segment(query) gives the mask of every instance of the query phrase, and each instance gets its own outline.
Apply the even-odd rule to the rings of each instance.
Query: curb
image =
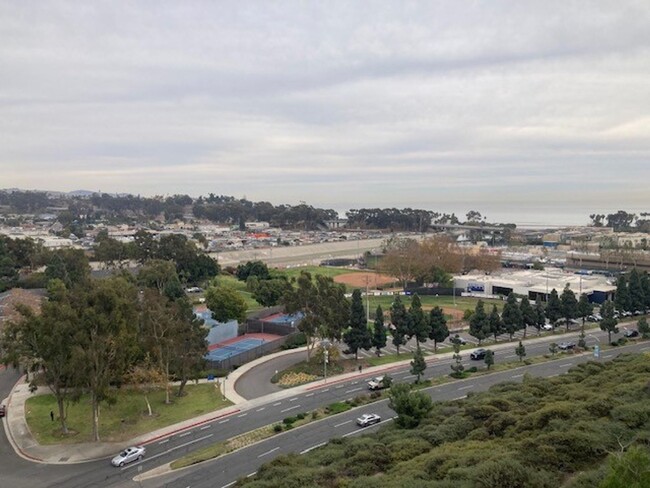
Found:
[[[9,418],[5,416],[4,428],[6,436],[15,453],[22,458],[29,461],[44,464],[50,464],[40,458],[38,458],[27,453],[19,446],[15,440],[10,424]],[[21,375],[13,386],[7,399],[7,412],[12,412],[11,405],[12,398],[14,390],[20,382],[24,382],[25,375]]]

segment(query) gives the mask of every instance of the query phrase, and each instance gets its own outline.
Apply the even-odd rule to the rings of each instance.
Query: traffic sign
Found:
[[[598,358],[600,354],[600,346],[595,344],[593,354],[595,358]]]

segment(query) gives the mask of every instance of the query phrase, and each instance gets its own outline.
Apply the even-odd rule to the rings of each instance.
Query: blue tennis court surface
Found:
[[[241,353],[255,348],[265,343],[264,339],[248,338],[226,345],[220,345],[209,352],[206,356],[207,359],[218,361],[226,359],[232,356],[235,356]]]

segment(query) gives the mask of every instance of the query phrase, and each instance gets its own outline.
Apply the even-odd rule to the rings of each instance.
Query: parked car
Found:
[[[127,448],[121,452],[110,461],[113,466],[120,467],[137,460],[141,460],[144,456],[145,452],[145,448],[141,446],[133,446]]]
[[[592,322],[599,322],[602,320],[602,316],[598,313],[594,313],[596,314],[589,315],[587,318],[587,321]]]
[[[364,427],[381,422],[381,418],[379,415],[375,414],[365,414],[355,420],[358,426],[363,427]]]
[[[453,344],[455,341],[459,343],[461,345],[466,345],[467,343],[467,341],[462,337],[458,335],[454,335],[456,336],[450,338],[450,342]]]
[[[385,375],[376,377],[368,382],[368,388],[371,390],[380,390],[388,387],[390,383],[390,379]]]
[[[5,417],[6,415],[6,406],[4,405],[0,405],[0,417]]]
[[[553,326],[552,324],[548,323],[547,323],[541,326],[541,328],[542,330],[547,331],[552,331],[554,327]]]
[[[470,359],[475,360],[480,360],[484,359],[488,350],[483,348],[479,348],[471,353],[470,355]]]
[[[638,330],[631,329],[624,331],[624,337],[628,338],[632,338],[640,336]]]
[[[574,349],[576,346],[577,345],[573,342],[562,342],[558,344],[558,348],[565,351]]]

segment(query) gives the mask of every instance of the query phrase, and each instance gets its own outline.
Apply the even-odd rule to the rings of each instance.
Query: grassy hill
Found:
[[[465,400],[437,403],[431,415],[415,430],[403,430],[394,425],[388,425],[375,434],[334,439],[325,446],[302,456],[296,455],[282,456],[261,468],[256,476],[239,482],[238,486],[250,488],[302,488],[309,487],[382,488],[386,487],[417,488],[508,488],[526,487],[547,488],[589,488],[601,486],[647,486],[644,481],[635,484],[616,477],[618,484],[600,485],[607,471],[606,459],[613,453],[621,453],[621,446],[641,446],[646,472],[649,468],[648,447],[650,443],[650,355],[626,355],[607,363],[590,362],[572,368],[567,374],[547,379],[525,377],[523,383],[502,383],[484,393],[470,394]]]

